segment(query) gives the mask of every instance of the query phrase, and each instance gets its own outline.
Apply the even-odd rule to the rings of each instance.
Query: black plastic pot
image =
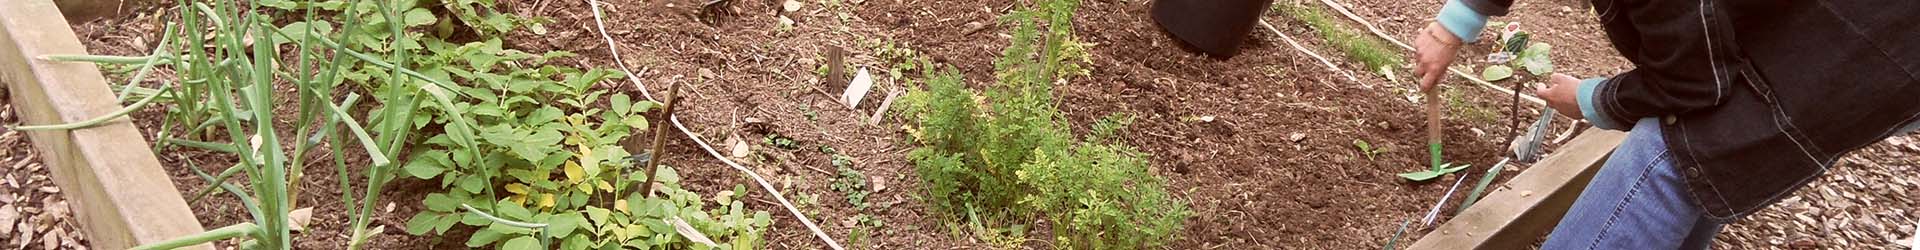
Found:
[[[1166,32],[1187,45],[1204,53],[1218,57],[1230,57],[1239,53],[1239,47],[1246,39],[1264,11],[1271,6],[1273,0],[1156,0],[1150,11],[1153,18]]]

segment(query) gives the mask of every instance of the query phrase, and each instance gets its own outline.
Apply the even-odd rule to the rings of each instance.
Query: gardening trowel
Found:
[[[1237,54],[1240,45],[1247,37],[1263,12],[1272,4],[1272,0],[1156,0],[1151,9],[1152,18],[1167,32],[1182,42],[1207,54],[1220,57],[1230,57]]]
[[[1428,131],[1430,155],[1433,168],[1438,169],[1444,163],[1442,157],[1442,141],[1443,135],[1442,131],[1441,116],[1442,108],[1438,94],[1438,87],[1436,86],[1425,91],[1428,115]]]

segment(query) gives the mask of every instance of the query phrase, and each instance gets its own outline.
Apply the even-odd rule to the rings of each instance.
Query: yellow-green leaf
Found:
[[[586,177],[583,169],[580,164],[574,161],[567,161],[564,165],[564,171],[568,184],[576,184],[581,182]]]
[[[506,243],[502,245],[500,249],[509,250],[533,250],[540,249],[539,242],[531,236],[522,236],[507,241]]]
[[[506,190],[511,193],[518,194],[523,194],[521,195],[527,194],[528,190],[528,186],[524,184],[518,183],[511,183],[506,186]]]

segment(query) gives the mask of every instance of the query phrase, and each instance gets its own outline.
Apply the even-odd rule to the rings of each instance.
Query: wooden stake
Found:
[[[654,131],[654,139],[651,147],[649,159],[644,167],[646,168],[644,181],[641,184],[640,191],[644,197],[651,197],[651,190],[660,161],[664,158],[664,151],[666,130],[667,126],[656,125]],[[655,124],[665,125],[671,117],[677,102],[677,94],[681,84],[670,84],[669,91],[666,98],[666,103],[663,111]]]

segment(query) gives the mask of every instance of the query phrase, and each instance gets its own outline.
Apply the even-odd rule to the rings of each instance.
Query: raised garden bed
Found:
[[[536,54],[565,50],[579,55],[548,61],[553,66],[618,69],[607,40],[619,48],[635,78],[657,96],[670,84],[684,84],[678,116],[690,132],[716,147],[718,153],[764,177],[791,202],[778,199],[680,133],[668,134],[664,162],[678,170],[681,186],[704,199],[727,191],[748,210],[770,211],[772,224],[764,233],[767,249],[819,249],[829,247],[780,204],[792,203],[841,244],[853,248],[1051,246],[1044,217],[977,224],[936,211],[927,201],[928,190],[907,152],[919,145],[912,136],[918,121],[887,111],[874,123],[874,109],[892,92],[921,87],[927,79],[919,71],[899,69],[900,57],[919,57],[958,70],[966,85],[985,90],[996,83],[995,61],[1009,42],[1014,26],[1000,17],[1025,5],[1019,1],[924,2],[920,1],[731,1],[715,19],[700,7],[705,1],[601,1],[605,16],[599,23],[585,1],[502,1],[498,13],[547,18],[544,34],[521,30],[498,34],[500,48]],[[1074,37],[1087,45],[1086,75],[1059,81],[1052,95],[1073,134],[1085,136],[1110,114],[1133,116],[1133,124],[1111,138],[1147,153],[1152,173],[1167,180],[1167,190],[1194,213],[1165,245],[1175,248],[1376,248],[1385,244],[1402,222],[1425,214],[1460,174],[1425,182],[1405,182],[1393,174],[1426,168],[1424,110],[1407,98],[1407,87],[1340,56],[1341,45],[1320,37],[1315,25],[1272,11],[1264,18],[1311,49],[1332,57],[1338,69],[1326,68],[1264,31],[1257,33],[1239,57],[1220,61],[1182,51],[1152,25],[1143,2],[1084,1],[1072,21]],[[317,161],[294,186],[305,191],[291,203],[313,208],[311,224],[293,238],[295,248],[330,249],[347,246],[353,226],[340,190],[361,190],[374,159],[349,143],[344,151],[316,149],[306,156]],[[447,186],[410,169],[385,187],[367,223],[387,230],[370,236],[362,247],[392,249],[459,248],[484,227],[456,226],[422,237],[405,231],[423,214],[451,214],[433,203]],[[1451,84],[1445,133],[1450,161],[1476,164],[1471,179],[1504,154],[1507,118],[1538,116],[1527,103],[1519,114],[1507,114],[1508,96],[1465,84]],[[140,8],[127,15],[74,24],[89,51],[101,55],[144,56],[160,38],[161,18],[175,10]],[[189,147],[163,146],[153,153],[175,187],[173,196],[195,196],[210,185],[194,172],[219,173],[240,159],[230,154]],[[865,67],[879,80],[863,104],[852,110],[840,102],[838,84],[823,84],[827,47],[846,48],[848,73]],[[254,220],[240,200],[224,194],[208,196],[191,206],[197,225],[225,226]],[[1418,18],[1393,19],[1381,16],[1425,16],[1431,12],[1402,4],[1362,2],[1354,11],[1373,18],[1390,34],[1407,34]],[[134,111],[131,122],[114,122],[151,140],[178,136],[178,128],[166,129],[167,106]],[[1555,48],[1576,54],[1562,69],[1593,74],[1624,63],[1604,59],[1605,48],[1575,43]],[[1594,36],[1598,31],[1578,24],[1552,23],[1542,33],[1536,40],[1570,41]],[[296,124],[298,101],[282,97],[272,110],[281,126]],[[980,237],[985,229],[1033,226],[1023,238]],[[1418,235],[1449,235],[1450,225],[1409,230],[1400,245],[1410,244]],[[436,35],[459,44],[489,37],[457,31]],[[589,90],[625,91],[630,81],[600,81]],[[388,156],[396,162],[446,147],[431,146]],[[426,5],[424,14],[451,21],[450,9]],[[276,26],[302,19],[294,11],[277,11]],[[352,167],[343,175],[330,166],[334,157]],[[1527,199],[1528,195],[1497,193],[1489,200]],[[112,103],[112,91],[100,80],[104,99],[87,103]],[[345,112],[368,122],[371,107]],[[437,122],[418,133],[446,133]],[[371,98],[371,89],[337,89]],[[1582,162],[1591,167],[1592,149],[1582,149]],[[292,96],[296,88],[280,86],[273,93]],[[1501,171],[1500,184],[1520,171]],[[636,131],[631,136],[653,139],[653,132]],[[1368,142],[1370,152],[1357,149],[1355,140]],[[1283,2],[1316,8],[1315,1]],[[282,130],[282,138],[304,138]],[[488,185],[506,192],[509,184]],[[248,185],[240,177],[226,183]],[[1462,54],[1486,53],[1479,47]]]
[[[138,130],[125,119],[116,119],[99,125],[74,129],[26,131],[52,173],[53,181],[60,186],[91,241],[92,247],[112,249],[126,248],[199,232],[201,228],[146,143],[125,138],[139,138]],[[106,80],[92,64],[53,62],[43,59],[45,55],[86,54],[71,29],[63,25],[46,25],[63,23],[64,19],[51,1],[8,1],[0,12],[0,81],[5,83],[23,125],[40,125],[77,123],[105,116],[121,109],[117,98],[109,91]]]

